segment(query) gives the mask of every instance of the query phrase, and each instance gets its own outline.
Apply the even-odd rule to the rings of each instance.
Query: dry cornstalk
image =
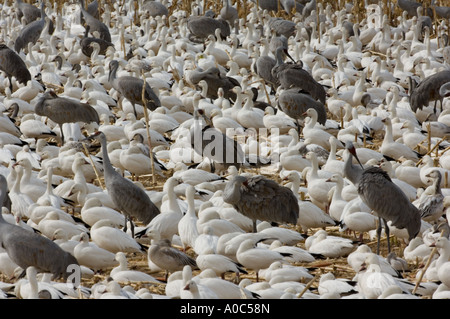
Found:
[[[87,148],[85,143],[83,141],[82,143],[83,147],[86,155],[89,159],[94,171],[99,184],[102,189],[104,189],[103,183],[101,181],[100,176],[96,167],[93,161]]]
[[[426,271],[430,265],[432,261],[434,255],[437,251],[437,247],[434,247],[429,256],[427,262],[420,275],[412,292],[413,295],[416,291],[421,282]],[[443,236],[444,231],[442,231],[440,235]]]
[[[147,106],[147,101],[145,97],[145,88],[147,83],[145,78],[144,71],[142,71],[143,84],[142,93],[142,97],[143,107],[145,119],[147,136],[149,147],[150,158],[151,162],[152,174],[152,181],[153,187],[156,183],[155,169],[154,162],[152,149],[151,138],[149,128],[149,120]]]
[[[312,285],[317,279],[319,276],[319,274],[316,274],[314,278],[310,280],[304,288],[296,297],[300,299],[303,295]]]
[[[440,141],[436,143],[432,149],[428,152],[424,156],[426,155],[430,155],[446,138],[447,137],[445,137],[440,140]],[[416,166],[420,165],[423,160],[423,157],[416,163]]]

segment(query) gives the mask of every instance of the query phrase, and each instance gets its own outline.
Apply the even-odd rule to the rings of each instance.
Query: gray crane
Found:
[[[46,116],[60,126],[62,146],[64,143],[64,138],[62,126],[65,123],[70,123],[81,122],[88,123],[95,122],[99,125],[100,121],[97,111],[93,107],[86,103],[77,102],[73,99],[58,96],[54,91],[50,90],[45,92],[35,105],[35,113],[40,116]]]
[[[238,12],[236,8],[231,5],[230,4],[229,0],[223,0],[223,6],[221,10],[220,9],[219,17],[228,22],[230,26],[237,26],[236,22],[239,20]],[[237,31],[237,29],[234,30]]]
[[[208,88],[207,93],[207,97],[213,99],[218,99],[218,89],[221,88],[223,89],[225,98],[230,99],[234,101],[236,100],[236,93],[231,90],[236,86],[240,86],[239,82],[235,78],[221,75],[220,70],[216,67],[211,67],[204,71],[197,71],[192,73],[191,79],[192,83],[196,84],[203,80],[207,83]]]
[[[387,172],[383,171],[380,167],[369,167],[364,169],[356,153],[355,146],[348,140],[345,144],[348,152],[344,168],[344,175],[356,186],[358,194],[364,203],[379,217],[379,221],[377,231],[377,254],[379,254],[380,248],[380,239],[382,228],[382,221],[384,221],[386,237],[387,235],[388,252],[390,252],[390,246],[388,221],[391,221],[392,226],[402,229],[406,228],[410,240],[416,237],[419,233],[421,226],[421,219],[420,212],[409,200],[403,191],[392,181]],[[361,168],[352,163],[353,156],[359,163]]]
[[[31,81],[31,75],[25,63],[19,55],[4,44],[0,44],[0,70],[6,73],[10,83],[10,87],[11,93],[13,90],[12,77],[15,77],[18,82],[22,84],[26,85],[28,81]]]
[[[282,35],[286,37],[287,39],[291,36],[295,34],[296,30],[296,23],[292,21],[283,19],[281,18],[270,18],[268,22],[268,27],[272,30],[274,30],[277,35]]]
[[[16,0],[14,5],[17,10],[16,14],[19,21],[21,21],[23,17],[25,21],[25,25],[26,25],[36,20],[41,17],[41,13],[40,9],[33,5],[22,1],[23,0]]]
[[[23,49],[28,46],[29,42],[35,44],[38,40],[40,38],[41,34],[45,27],[46,19],[50,22],[50,19],[46,15],[44,9],[44,1],[42,1],[40,6],[40,10],[41,18],[30,23],[23,27],[20,32],[15,41],[14,46],[15,51],[18,53]]]
[[[413,112],[417,112],[417,109],[421,109],[425,106],[428,106],[429,102],[435,101],[434,106],[434,111],[436,114],[437,101],[439,100],[442,109],[442,104],[443,98],[440,94],[440,89],[442,85],[450,81],[450,70],[445,70],[436,73],[427,77],[416,86],[413,86],[412,91],[410,94],[410,105]]]
[[[230,30],[230,26],[227,21],[220,18],[216,19],[211,17],[205,16],[190,16],[187,21],[187,27],[190,32],[189,39],[194,42],[203,43],[207,39],[210,34],[215,36],[216,28],[221,30],[220,34],[222,39],[225,39],[231,34]]]
[[[291,88],[296,87],[310,94],[314,100],[318,100],[325,105],[326,99],[326,92],[323,86],[313,78],[309,72],[304,69],[301,64],[292,64],[284,63],[282,54],[287,52],[286,48],[282,47],[279,47],[276,52],[276,64],[271,71],[273,76],[277,78],[280,83],[280,87],[287,89]]]
[[[79,2],[81,6],[81,11],[86,25],[90,26],[90,31],[93,33],[97,31],[99,33],[99,37],[104,40],[110,42],[111,42],[111,37],[110,32],[108,26],[90,14],[85,8],[84,0],[79,0]]]
[[[290,223],[295,225],[299,217],[299,207],[297,198],[289,188],[280,185],[276,182],[261,175],[257,175],[250,177],[246,177],[241,175],[237,175],[227,183],[223,192],[223,198],[224,202],[231,204],[238,212],[253,220],[253,232],[256,232],[257,220],[279,223]]]
[[[411,18],[414,16],[417,16],[417,8],[422,7],[422,3],[417,2],[408,0],[397,0],[397,4],[402,11],[406,11],[408,13],[408,17]],[[426,14],[431,17],[433,17],[433,12],[431,8],[427,8],[427,10]]]
[[[190,142],[195,152],[201,156],[208,158],[211,162],[211,171],[227,170],[229,166],[234,166],[239,169],[246,161],[244,152],[238,142],[238,141],[231,138],[214,128],[211,122],[202,109],[194,110],[194,123],[190,129]],[[202,118],[205,120],[206,124],[202,122]]]
[[[125,97],[126,99],[132,103],[134,111],[134,115],[137,116],[135,104],[143,105],[142,94],[142,90],[144,83],[142,79],[131,76],[123,76],[117,77],[117,71],[120,63],[116,60],[112,60],[109,64],[109,75],[108,80],[114,89],[119,92],[121,96]],[[161,106],[161,102],[156,94],[147,82],[145,84],[145,93],[146,105],[148,109],[152,110],[152,111]]]
[[[125,217],[125,224],[124,231],[127,231],[127,221],[130,221],[130,226],[133,238],[134,236],[134,227],[133,218],[134,218],[147,225],[160,211],[157,206],[153,203],[143,189],[138,186],[115,170],[110,161],[107,149],[106,137],[103,132],[98,131],[85,139],[87,140],[92,140],[94,139],[100,141],[102,152],[102,157],[104,169],[104,175],[106,188],[113,202],[117,208]]]
[[[195,269],[198,269],[197,264],[195,260],[185,253],[171,246],[170,240],[166,239],[160,239],[152,243],[148,251],[148,258],[156,265],[166,271],[165,278],[166,283],[168,278],[169,273],[182,270],[184,266],[188,265]]]
[[[160,16],[164,16],[168,17],[169,16],[169,12],[167,7],[162,3],[158,1],[154,1],[148,0],[149,1],[145,1],[142,5],[142,11],[144,12],[148,12],[149,16],[152,17]]]
[[[91,57],[93,50],[94,50],[90,43],[94,42],[99,44],[100,48],[99,54],[101,55],[105,55],[106,51],[107,51],[108,47],[114,47],[113,43],[100,38],[91,37],[87,36],[89,35],[90,26],[88,24],[85,28],[85,32],[84,36],[80,41],[81,50],[83,54],[89,57]]]
[[[300,129],[301,125],[300,120],[305,118],[305,113],[309,108],[313,108],[317,111],[318,117],[317,122],[323,125],[326,123],[327,117],[326,109],[323,103],[314,99],[308,94],[302,93],[301,89],[295,88],[291,88],[293,89],[283,90],[278,97],[278,107],[287,115],[291,117],[296,120]]]
[[[52,273],[55,279],[60,278],[66,279],[76,269],[71,269],[70,266],[74,267],[79,265],[75,257],[62,249],[55,243],[49,239],[43,236],[16,225],[11,224],[5,221],[2,214],[0,214],[0,244],[6,251],[11,260],[19,266],[25,271],[28,267],[33,266],[39,271]],[[3,203],[7,194],[7,182],[4,176],[0,174],[0,202]]]

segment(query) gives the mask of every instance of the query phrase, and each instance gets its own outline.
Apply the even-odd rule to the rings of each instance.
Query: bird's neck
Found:
[[[362,169],[352,163],[353,156],[346,150],[346,156],[347,156],[344,167],[344,173],[345,177],[351,181],[356,187],[358,184],[362,174]]]

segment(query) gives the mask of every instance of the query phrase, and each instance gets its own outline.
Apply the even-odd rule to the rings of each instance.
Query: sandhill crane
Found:
[[[116,60],[112,60],[109,65],[110,70],[108,80],[114,89],[120,93],[124,97],[132,103],[134,111],[134,115],[137,116],[135,104],[143,105],[142,96],[142,88],[144,84],[144,80],[131,76],[122,76],[118,77],[116,76],[119,65],[119,62]],[[156,94],[147,82],[145,84],[145,96],[147,108],[153,111],[157,108],[161,106],[161,102]]]
[[[280,47],[276,51],[276,64],[271,71],[273,76],[278,79],[282,88],[287,89],[295,87],[307,92],[316,100],[318,100],[325,105],[326,99],[326,92],[323,86],[313,78],[309,72],[304,69],[300,64],[288,64],[283,61],[282,53],[286,51],[286,48]]]
[[[79,0],[79,2],[81,6],[81,10],[83,17],[85,21],[85,24],[89,26],[92,33],[96,31],[99,33],[99,37],[104,40],[110,42],[111,42],[111,36],[109,30],[109,28],[102,22],[97,19],[93,16],[85,9],[84,0]]]
[[[168,17],[169,15],[168,8],[162,3],[158,1],[154,1],[150,0],[152,1],[146,1],[142,4],[142,8],[141,11],[144,12],[148,12],[149,16],[152,17],[160,16],[164,16]]]
[[[436,113],[437,100],[439,100],[442,109],[442,102],[444,97],[440,95],[440,90],[441,86],[450,81],[450,70],[445,70],[436,73],[426,78],[422,81],[415,87],[413,89],[410,95],[410,105],[413,112],[415,112],[419,109],[428,106],[430,101],[435,101],[434,108],[434,112]]]
[[[306,116],[305,112],[310,108],[313,108],[317,113],[317,122],[323,125],[325,125],[327,118],[326,109],[323,103],[315,100],[308,94],[301,93],[301,91],[297,88],[293,88],[291,89],[283,90],[278,98],[278,105],[285,114],[296,120],[300,128],[299,120],[305,118]]]
[[[143,189],[138,186],[128,179],[123,177],[122,175],[115,170],[110,161],[107,149],[106,137],[103,132],[98,131],[85,139],[90,140],[99,140],[101,145],[104,170],[105,183],[107,191],[118,210],[124,214],[125,218],[125,224],[124,231],[127,231],[127,221],[130,221],[131,227],[132,237],[134,237],[134,225],[132,219],[135,218],[143,223],[147,225],[154,217],[160,213],[158,208],[150,199]]]
[[[100,38],[90,37],[88,36],[90,28],[89,24],[88,26],[87,24],[84,36],[80,41],[80,46],[82,51],[85,56],[91,57],[94,48],[90,45],[94,42],[99,44],[100,48],[98,54],[102,55],[106,55],[105,54],[109,46],[114,47],[113,43]]]
[[[13,87],[11,78],[15,77],[18,82],[22,84],[26,85],[28,81],[31,81],[31,75],[25,63],[19,55],[4,44],[0,44],[0,70],[6,73],[10,83],[10,89],[12,93]]]
[[[237,141],[231,138],[214,128],[202,109],[194,110],[194,124],[191,126],[190,131],[191,144],[195,152],[201,156],[208,158],[211,162],[211,167],[213,172],[218,168],[215,166],[219,166],[221,170],[227,170],[229,166],[234,166],[239,169],[245,162],[245,155],[241,147]],[[206,125],[201,125],[201,116],[206,121]]]
[[[220,70],[216,67],[212,67],[204,71],[198,71],[192,73],[191,80],[193,84],[198,84],[202,79],[207,83],[208,90],[207,91],[207,97],[213,99],[218,99],[218,89],[222,87],[224,94],[224,98],[229,99],[236,100],[236,93],[231,90],[236,86],[240,86],[239,82],[232,77],[224,76],[220,74]]]
[[[216,29],[220,29],[220,35],[222,39],[226,39],[230,34],[230,26],[227,21],[220,18],[218,19],[206,16],[192,16],[188,18],[187,25],[188,30],[191,32],[189,38],[195,42],[201,41],[201,43],[210,35],[215,35]]]
[[[419,233],[421,225],[421,218],[419,210],[412,204],[402,190],[392,181],[387,172],[378,167],[371,167],[363,169],[353,145],[349,140],[346,143],[347,156],[344,169],[344,174],[357,188],[358,193],[364,203],[379,217],[379,221],[377,231],[378,240],[377,245],[377,254],[379,254],[380,246],[380,239],[382,228],[381,221],[383,221],[385,226],[385,232],[388,239],[388,252],[390,252],[389,230],[388,221],[394,226],[401,229],[406,228],[409,236],[409,240],[415,238]],[[361,169],[352,163],[352,155],[360,163]]]
[[[66,279],[75,269],[71,270],[69,266],[75,267],[79,265],[75,257],[63,250],[55,243],[49,239],[37,233],[29,231],[19,226],[11,224],[5,221],[2,214],[0,214],[0,244],[6,251],[11,259],[24,270],[33,265],[39,271],[52,273],[55,278],[61,278]],[[7,182],[4,176],[0,174],[0,202],[3,203],[7,194]]]
[[[26,25],[32,22],[41,17],[41,13],[39,9],[35,6],[31,4],[24,2],[21,0],[16,0],[14,5],[17,10],[16,14],[19,21],[21,21],[23,16],[25,21],[25,25]]]
[[[81,122],[88,123],[95,122],[99,125],[99,116],[96,110],[88,104],[75,101],[74,99],[60,97],[50,89],[49,91],[45,92],[35,105],[35,113],[38,115],[47,117],[56,123],[60,126],[62,144],[64,144],[64,137],[62,127],[63,123],[70,123]]]
[[[280,185],[276,182],[260,175],[258,175],[248,178],[241,175],[237,175],[227,183],[223,192],[223,200],[227,203],[231,204],[239,212],[253,220],[253,232],[256,232],[256,226],[257,220],[282,223],[287,223],[296,224],[299,216],[299,207],[297,198],[289,188]]]
[[[47,19],[50,24],[50,20],[45,13],[44,8],[44,1],[41,2],[40,10],[41,18],[30,23],[25,26],[20,32],[15,41],[14,46],[15,51],[19,54],[22,49],[27,48],[29,43],[35,44],[38,40],[40,38],[41,34],[44,29]]]

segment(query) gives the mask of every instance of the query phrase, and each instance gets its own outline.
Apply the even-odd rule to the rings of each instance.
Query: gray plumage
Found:
[[[444,213],[444,195],[442,194],[441,185],[442,176],[440,170],[433,170],[425,176],[432,179],[433,183],[427,190],[419,199],[418,208],[421,214],[421,218],[428,222],[432,222],[438,220]],[[427,193],[430,187],[431,189],[431,193]]]
[[[108,79],[113,88],[129,101],[132,103],[134,111],[135,116],[137,115],[135,107],[135,104],[143,105],[142,96],[142,91],[144,83],[142,79],[131,76],[122,76],[118,77],[116,76],[119,64],[118,60],[112,60],[109,65],[109,75]],[[157,108],[161,106],[161,102],[156,94],[147,82],[145,84],[145,96],[147,108],[153,111]]]
[[[36,43],[40,37],[45,25],[46,21],[45,21],[47,17],[44,10],[44,3],[42,0],[40,10],[41,18],[30,23],[23,27],[20,32],[15,41],[14,48],[17,53],[20,53],[21,50],[28,46],[29,43]]]
[[[231,77],[221,75],[219,69],[215,67],[211,67],[204,71],[199,71],[193,72],[191,76],[191,80],[194,85],[199,83],[202,79],[208,84],[207,97],[213,99],[218,99],[218,89],[222,88],[224,93],[224,97],[228,99],[236,100],[236,93],[230,90],[236,86],[240,86],[239,82],[235,79]]]
[[[422,3],[414,2],[416,1],[404,0],[397,0],[397,4],[400,8],[402,11],[406,11],[408,13],[408,17],[411,18],[414,16],[417,16],[417,8],[422,7]],[[431,17],[433,16],[433,12],[431,8],[427,8],[427,15]]]
[[[99,124],[100,120],[97,112],[93,107],[86,103],[77,102],[73,99],[58,96],[58,95],[51,90],[45,92],[35,105],[35,113],[40,116],[46,116],[54,122],[60,125],[61,131],[62,144],[64,144],[64,139],[62,127],[62,124],[80,122],[88,123],[95,122]]]
[[[25,229],[19,226],[11,224],[5,221],[1,213],[0,216],[0,246],[5,249],[12,261],[25,270],[32,265],[39,271],[52,273],[55,279],[60,278],[67,279],[68,276],[73,273],[74,269],[67,268],[70,266],[79,266],[76,258],[69,253],[63,250],[51,240],[37,233]],[[0,202],[3,202],[7,193],[7,182],[4,176],[0,174]]]
[[[191,34],[189,38],[195,42],[200,41],[202,44],[209,35],[215,35],[216,28],[221,30],[220,34],[222,39],[226,39],[231,33],[230,30],[230,26],[227,21],[220,18],[218,19],[213,18],[205,16],[192,16],[188,18],[187,27]]]
[[[308,71],[304,70],[300,64],[290,64],[284,63],[282,53],[287,50],[283,47],[279,47],[276,52],[276,64],[272,70],[272,75],[277,78],[279,82],[281,87],[285,89],[289,89],[295,87],[307,92],[311,95],[314,100],[318,100],[325,105],[326,99],[326,92],[324,88],[320,83],[316,81]]]
[[[236,8],[230,5],[229,0],[223,0],[223,6],[219,14],[219,17],[224,20],[227,21],[230,26],[235,26],[236,20],[237,22],[239,18],[238,16],[238,12]]]
[[[439,89],[439,94],[442,98],[450,96],[450,82],[445,82]]]
[[[148,12],[150,17],[162,16],[166,16],[166,18],[169,14],[168,8],[165,5],[158,1],[145,1],[142,6],[142,11],[144,12]]]
[[[265,82],[267,84],[271,87],[273,93],[274,93],[276,88],[280,85],[278,80],[279,79],[274,76],[273,76],[271,71],[276,64],[276,60],[273,58],[269,56],[260,56],[255,62],[254,66],[253,64],[254,71],[257,75],[261,77]]]
[[[445,19],[450,19],[450,7],[448,6],[435,6],[434,4],[434,7],[437,17]],[[432,7],[430,8],[433,8],[433,4]],[[432,2],[434,2],[433,0]]]
[[[104,40],[110,42],[111,42],[111,37],[108,26],[107,27],[104,23],[97,19],[93,16],[85,9],[84,0],[79,0],[79,2],[81,6],[81,11],[86,25],[89,25],[90,29],[90,30],[93,34],[96,30],[99,34],[99,37]]]
[[[154,243],[152,243],[148,251],[148,257],[154,264],[163,269],[166,270],[166,282],[169,273],[182,270],[184,266],[188,265],[195,269],[198,268],[195,260],[185,253],[171,246],[170,240],[166,239],[161,239]]]
[[[17,10],[16,14],[19,21],[21,21],[23,17],[26,25],[32,22],[41,17],[41,13],[40,9],[33,5],[22,1],[23,0],[16,0],[14,5]]]
[[[202,109],[194,111],[194,125],[191,126],[190,132],[191,144],[195,152],[201,156],[209,159],[212,163],[212,171],[219,170],[227,170],[230,165],[239,168],[245,163],[245,155],[241,147],[237,141],[229,137],[213,127],[213,125],[204,113]],[[206,126],[201,120],[201,116],[206,120]]]
[[[280,185],[276,182],[260,175],[249,177],[238,175],[227,183],[223,192],[223,201],[232,205],[240,213],[253,220],[253,232],[256,232],[256,220],[280,223],[290,223],[295,225],[299,217],[299,207],[297,198],[289,188]]]
[[[436,112],[437,101],[439,100],[442,108],[442,103],[443,97],[438,93],[442,85],[450,81],[450,71],[445,70],[436,73],[427,77],[416,86],[412,91],[410,95],[410,105],[413,112],[415,112],[419,109],[428,106],[431,101],[435,101],[434,110]]]
[[[94,42],[99,44],[100,48],[99,54],[101,55],[105,55],[106,51],[107,51],[108,47],[114,47],[114,43],[99,38],[91,37],[88,36],[90,28],[90,26],[86,26],[85,31],[84,37],[80,40],[80,44],[81,50],[83,54],[89,57],[91,57],[93,50],[94,50],[90,43]]]
[[[419,233],[421,225],[421,219],[419,210],[411,203],[403,191],[392,181],[387,172],[378,167],[370,167],[365,169],[361,169],[352,164],[352,156],[356,158],[362,167],[356,154],[355,148],[351,142],[346,142],[346,148],[351,155],[347,157],[344,170],[345,175],[357,188],[357,192],[364,203],[378,216],[380,221],[377,228],[378,241],[377,254],[379,254],[381,229],[382,227],[381,219],[384,222],[386,235],[389,239],[389,228],[386,222],[391,221],[392,226],[402,229],[406,228],[410,240],[416,237]],[[390,253],[390,242],[388,239],[388,250]]]
[[[11,92],[12,92],[13,88],[11,78],[15,77],[18,82],[25,85],[31,80],[31,75],[25,63],[19,55],[4,44],[0,44],[0,70],[6,73],[6,74],[9,79]]]
[[[325,125],[327,118],[326,109],[323,103],[315,100],[308,94],[301,93],[301,90],[298,88],[294,88],[285,90],[279,95],[278,100],[278,105],[285,114],[289,116],[298,121],[305,118],[305,113],[310,107],[316,110],[318,114],[318,123]]]
[[[98,131],[86,139],[95,139],[100,141],[102,152],[102,157],[104,169],[105,186],[113,202],[117,208],[125,217],[125,224],[124,231],[127,231],[127,221],[130,220],[132,235],[134,238],[134,225],[132,219],[134,218],[147,225],[154,217],[160,213],[158,208],[150,199],[143,189],[136,185],[130,180],[124,177],[115,170],[110,161],[107,149],[106,137],[103,132]]]
[[[272,30],[278,35],[283,35],[287,38],[295,34],[296,30],[296,23],[292,21],[283,19],[281,18],[270,18],[269,22],[268,23],[268,27]]]

